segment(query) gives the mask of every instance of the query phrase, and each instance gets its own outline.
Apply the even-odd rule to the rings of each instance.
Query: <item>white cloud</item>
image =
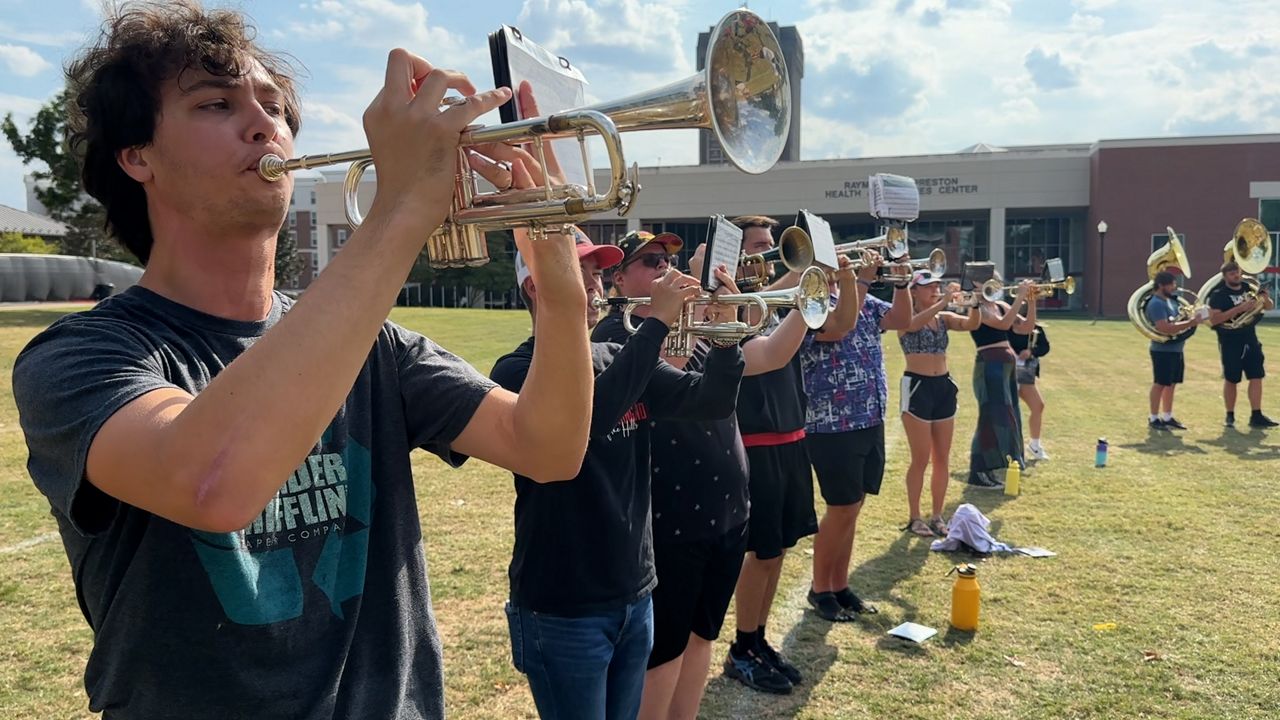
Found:
[[[585,68],[636,69],[640,67],[677,77],[691,74],[696,66],[690,61],[694,49],[688,39],[681,35],[681,19],[686,16],[684,0],[655,0],[636,2],[629,0],[605,0],[592,4],[579,0],[525,0],[515,24],[546,48],[570,58]]]
[[[6,66],[11,73],[20,77],[32,77],[53,66],[37,53],[26,46],[6,44],[0,44],[0,62]]]
[[[272,32],[271,37],[279,39],[303,37],[310,41],[333,41],[345,46],[386,50],[396,47],[402,47],[435,63],[463,70],[479,65],[487,68],[488,54],[483,43],[467,43],[458,35],[431,21],[430,13],[421,2],[398,3],[393,0],[320,0],[303,4],[296,20],[288,25],[286,30]]]

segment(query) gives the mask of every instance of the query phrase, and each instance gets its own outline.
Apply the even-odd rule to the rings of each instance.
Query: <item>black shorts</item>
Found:
[[[1231,383],[1239,383],[1242,377],[1252,380],[1265,378],[1265,359],[1260,342],[1255,338],[1244,340],[1225,340],[1220,336],[1219,346],[1222,363],[1224,380]]]
[[[810,459],[817,476],[821,494],[828,506],[852,505],[862,501],[866,494],[879,494],[885,467],[885,447],[884,424],[878,424],[873,427],[838,433],[809,434],[806,439]]]
[[[797,441],[781,445],[746,447],[750,470],[749,479],[750,513],[748,523],[748,540],[747,549],[763,560],[780,556],[784,550],[793,547],[801,538],[817,533],[817,521],[814,505],[812,476],[804,441]]]
[[[953,418],[957,410],[958,388],[948,373],[938,376],[928,376],[906,372],[900,382],[900,412],[912,415],[917,419],[927,422],[934,422]]]
[[[658,584],[653,593],[654,641],[648,663],[649,670],[681,656],[686,649],[690,633],[707,640],[717,640],[738,579],[747,543],[747,527],[745,523],[725,534],[692,542],[656,542],[654,548]]]
[[[1184,378],[1184,371],[1185,365],[1183,352],[1151,351],[1153,370],[1153,381],[1154,385],[1169,386],[1183,383]]]

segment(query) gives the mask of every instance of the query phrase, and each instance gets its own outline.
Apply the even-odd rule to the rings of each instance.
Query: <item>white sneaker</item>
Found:
[[[1048,461],[1050,458],[1042,445],[1038,447],[1029,447],[1029,455],[1032,460],[1039,461]]]

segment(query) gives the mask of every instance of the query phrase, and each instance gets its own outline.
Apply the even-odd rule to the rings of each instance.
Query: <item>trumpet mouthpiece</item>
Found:
[[[260,160],[258,166],[258,173],[261,178],[269,182],[275,182],[285,175],[287,171],[285,160],[274,154],[269,153],[263,156]]]

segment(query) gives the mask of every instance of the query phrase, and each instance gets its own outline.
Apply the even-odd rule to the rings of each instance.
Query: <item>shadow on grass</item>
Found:
[[[1241,459],[1248,460],[1275,460],[1280,459],[1280,445],[1272,444],[1263,444],[1270,436],[1280,439],[1280,432],[1274,431],[1268,432],[1258,428],[1245,428],[1239,429],[1223,428],[1222,434],[1218,438],[1204,441],[1206,444],[1222,448]]]
[[[805,609],[799,622],[783,638],[780,651],[801,669],[805,680],[787,696],[771,696],[735,688],[737,683],[720,675],[708,684],[708,694],[723,694],[731,688],[738,695],[730,701],[730,713],[735,717],[740,715],[795,718],[805,710],[811,693],[822,681],[839,656],[839,649],[827,641],[834,624],[821,618],[811,609]],[[903,532],[883,554],[862,563],[851,573],[850,587],[870,604],[880,607],[881,613],[860,615],[852,624],[860,631],[873,635],[883,635],[893,626],[884,610],[888,606],[900,609],[904,620],[914,620],[918,614],[917,607],[905,598],[890,596],[894,587],[919,573],[930,553],[928,541]],[[888,649],[923,652],[917,645],[892,638],[881,638],[879,645]],[[908,645],[904,648],[887,646],[886,640],[894,645]]]
[[[1138,443],[1121,444],[1117,447],[1134,450],[1146,454],[1165,456],[1184,454],[1207,454],[1207,451],[1197,445],[1186,443],[1181,435],[1174,431],[1157,430],[1149,428],[1145,441]]]
[[[0,311],[0,327],[8,328],[17,327],[30,327],[43,329],[58,319],[68,314],[72,310],[78,310],[78,308],[63,308],[59,309],[52,309],[6,310]]]

